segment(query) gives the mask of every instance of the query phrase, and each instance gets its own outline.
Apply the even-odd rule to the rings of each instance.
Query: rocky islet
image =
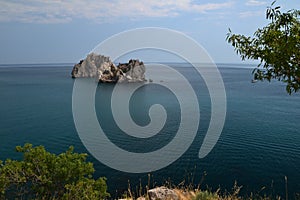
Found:
[[[94,53],[89,53],[85,59],[74,65],[72,72],[71,71],[72,78],[98,78],[99,82],[106,83],[129,82],[142,82],[146,81],[145,77],[145,73],[146,69],[144,63],[138,60],[131,59],[128,63],[120,63],[116,66],[110,59],[109,57],[103,55],[99,55]]]

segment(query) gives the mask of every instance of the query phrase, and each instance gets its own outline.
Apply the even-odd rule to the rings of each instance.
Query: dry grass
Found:
[[[211,191],[210,189],[202,190],[200,189],[200,185],[203,181],[206,174],[204,173],[200,183],[196,189],[191,183],[187,186],[185,185],[185,181],[176,186],[172,185],[169,181],[165,183],[165,187],[173,190],[177,195],[180,200],[245,200],[272,200],[274,199],[279,200],[283,199],[287,200],[288,198],[287,193],[288,195],[287,188],[287,177],[286,180],[286,198],[282,198],[279,196],[273,197],[275,196],[262,196],[260,193],[252,194],[249,196],[243,196],[239,194],[243,186],[239,186],[237,182],[235,182],[232,188],[231,192],[221,193],[220,188],[215,191]],[[150,180],[151,176],[149,174],[148,179],[148,185],[144,188],[140,185],[138,190],[134,194],[130,188],[130,184],[128,181],[128,191],[123,195],[123,199],[130,200],[135,200],[133,199],[142,200],[149,200],[148,190],[152,188],[155,188],[155,186],[150,187]],[[300,195],[296,195],[293,199],[300,199]],[[261,189],[264,190],[264,188]]]

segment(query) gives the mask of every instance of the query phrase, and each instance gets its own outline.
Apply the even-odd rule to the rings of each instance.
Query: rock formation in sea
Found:
[[[79,63],[74,65],[73,69],[71,74],[73,78],[87,77],[91,77],[96,78],[101,82],[109,83],[124,82],[141,82],[145,81],[145,73],[146,69],[142,61],[136,60],[131,60],[127,63],[119,63],[117,67],[110,59],[111,58],[101,55],[96,54],[92,53],[87,55],[85,59],[80,61]]]

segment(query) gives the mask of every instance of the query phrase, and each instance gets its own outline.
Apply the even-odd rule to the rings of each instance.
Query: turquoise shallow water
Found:
[[[210,154],[203,159],[198,159],[198,152],[209,123],[211,106],[206,86],[192,68],[184,64],[172,64],[172,66],[188,78],[198,97],[201,114],[200,126],[195,140],[186,153],[179,159],[164,169],[151,173],[151,185],[159,185],[170,179],[175,185],[185,179],[187,183],[201,183],[203,187],[219,188],[230,190],[236,179],[243,188],[241,192],[260,191],[263,186],[267,187],[260,193],[284,194],[285,190],[284,176],[288,176],[288,187],[290,195],[300,192],[300,109],[299,105],[300,95],[296,94],[290,96],[285,93],[284,85],[280,83],[251,83],[251,69],[244,66],[225,64],[218,65],[224,81],[227,95],[227,114],[224,128],[217,144]],[[14,151],[14,147],[28,142],[38,145],[43,145],[51,152],[58,153],[66,150],[68,146],[73,145],[78,153],[87,151],[80,140],[75,128],[72,113],[72,92],[74,80],[70,78],[71,65],[59,64],[55,65],[28,65],[0,66],[0,161],[9,157],[17,159],[21,157]],[[121,133],[114,123],[110,110],[110,97],[113,85],[99,85],[96,94],[96,109],[99,122],[110,140],[120,147],[132,152],[146,152],[159,149],[172,140],[177,129],[180,118],[180,114],[175,96],[166,89],[158,85],[153,85],[142,88],[133,95],[131,105],[131,114],[136,123],[143,125],[149,124],[148,109],[152,104],[158,103],[164,105],[168,115],[167,124],[164,128],[163,133],[149,139],[150,140],[133,138]],[[121,172],[110,168],[102,164],[90,155],[89,160],[94,162],[96,170],[95,176],[107,176],[110,194],[122,192],[127,189],[129,179],[133,188],[141,182],[145,185],[149,174],[133,174]],[[203,181],[201,182],[203,172],[207,174]]]

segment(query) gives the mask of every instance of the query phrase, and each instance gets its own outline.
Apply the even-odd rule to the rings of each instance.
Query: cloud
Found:
[[[232,6],[234,4],[230,1],[222,3],[204,3],[200,4],[190,0],[138,0],[140,1],[132,0],[91,0],[87,1],[83,0],[74,0],[70,1],[60,0],[4,0],[0,0],[0,21],[5,22],[16,21],[26,23],[66,23],[76,19],[86,19],[95,21],[101,23],[119,19],[126,17],[130,19],[137,19],[147,17],[168,17],[177,16],[186,13],[203,13],[215,10],[224,9]]]
[[[246,11],[244,12],[240,12],[239,15],[240,18],[244,18],[253,17],[262,16],[264,15],[264,11]]]
[[[248,0],[246,3],[247,6],[259,6],[264,5],[268,2],[256,0]]]

